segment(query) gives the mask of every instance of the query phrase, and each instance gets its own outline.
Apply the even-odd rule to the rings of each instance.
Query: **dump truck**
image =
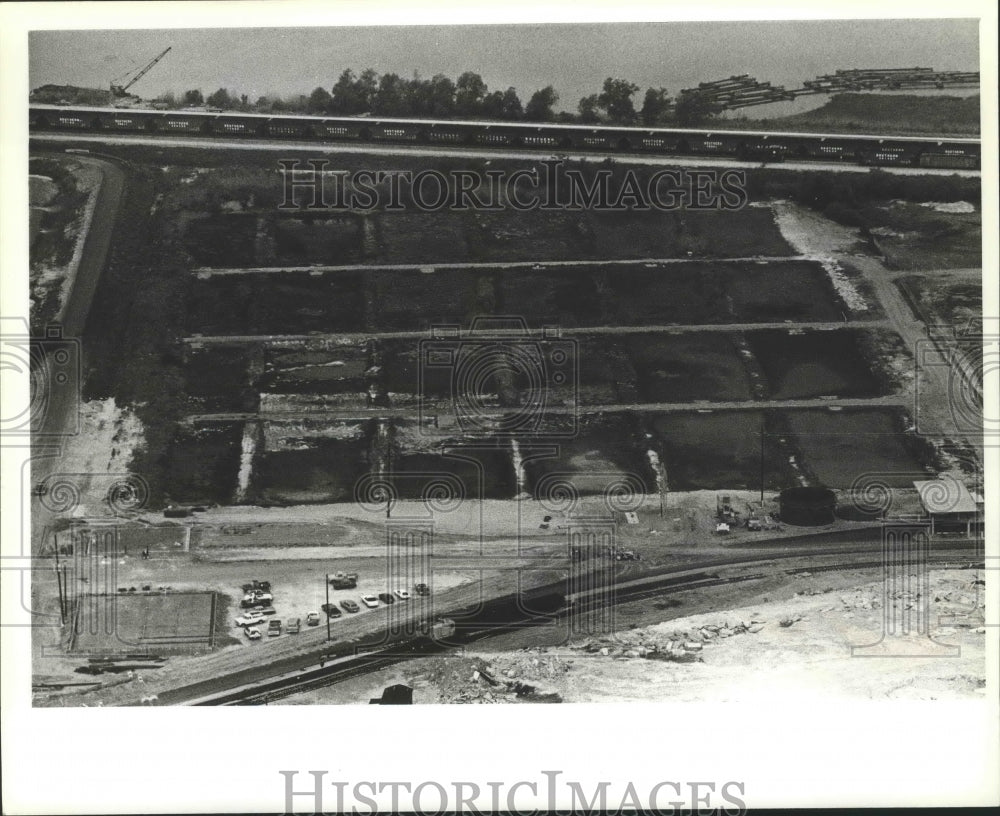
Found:
[[[436,641],[442,640],[452,636],[455,631],[455,621],[449,618],[441,618],[424,625],[423,630],[424,636],[431,640]]]

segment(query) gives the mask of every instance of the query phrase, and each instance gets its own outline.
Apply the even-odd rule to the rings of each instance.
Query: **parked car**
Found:
[[[409,600],[411,596],[407,590],[400,589],[396,589],[395,592],[396,597],[401,601]]]
[[[377,608],[379,605],[379,599],[374,596],[369,594],[361,596],[361,600],[364,605],[369,608]]]
[[[348,599],[341,602],[341,607],[346,611],[350,613],[355,613],[359,612],[360,608],[358,604],[353,601]]]
[[[340,609],[334,604],[324,604],[320,607],[327,615],[330,618],[336,619],[342,616]]]
[[[392,594],[387,591],[378,594],[378,598],[387,605],[393,604],[395,600]]]
[[[422,596],[427,596],[431,594],[429,586],[425,583],[417,583],[414,588],[417,595]]]
[[[270,606],[273,602],[273,597],[270,593],[266,593],[261,591],[252,591],[245,595],[241,601],[241,607],[246,608],[257,605]]]
[[[273,606],[266,606],[257,605],[250,607],[249,612],[255,612],[265,616],[275,615],[277,611]]]
[[[268,637],[275,637],[280,635],[282,630],[282,624],[281,620],[273,619],[268,623]]]
[[[320,622],[320,617],[318,613],[314,612],[308,612],[306,618],[306,622],[307,626],[317,626]]]
[[[254,625],[261,622],[263,618],[263,613],[250,611],[252,612],[246,612],[236,619],[235,624],[241,627],[246,627]]]
[[[260,630],[255,628],[245,628],[245,634],[248,639],[252,641],[260,640],[262,637]]]
[[[348,573],[338,572],[328,581],[334,589],[349,589],[356,588],[358,579],[358,573]]]
[[[301,629],[301,620],[298,618],[290,619],[286,627],[286,632],[289,634],[296,634],[300,633]]]

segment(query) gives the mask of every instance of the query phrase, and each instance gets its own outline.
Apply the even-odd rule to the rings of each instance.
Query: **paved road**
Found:
[[[529,149],[485,150],[458,148],[391,146],[364,144],[322,144],[290,141],[277,143],[244,139],[236,140],[107,134],[72,134],[36,133],[31,136],[32,140],[54,143],[88,143],[122,145],[152,145],[163,147],[257,151],[271,151],[288,154],[308,152],[331,155],[342,154],[355,154],[389,156],[429,156],[433,157],[495,159],[529,158],[537,162],[559,159],[597,161],[609,158],[621,165],[684,167],[721,167],[750,168],[762,166],[760,162],[745,162],[728,158],[703,157],[693,158],[651,156],[614,153],[562,151],[550,154]],[[850,164],[832,163],[786,162],[770,166],[785,170],[857,173],[869,173],[872,168]],[[979,177],[980,171],[898,167],[878,167],[879,172],[902,175],[933,175]]]
[[[122,169],[112,162],[87,156],[74,155],[73,160],[89,165],[102,173],[102,179],[92,219],[86,236],[78,270],[63,311],[63,330],[65,336],[78,338],[82,336],[90,306],[105,264],[125,185],[126,177]]]
[[[73,358],[81,367],[68,387],[49,388],[47,406],[39,424],[33,427],[31,484],[44,480],[57,468],[63,444],[68,437],[76,433],[80,420],[79,409],[82,399],[82,336],[93,297],[105,265],[126,182],[125,173],[113,163],[91,157],[74,155],[73,160],[90,165],[101,173],[102,177],[89,227],[85,237],[80,260],[62,310],[62,335],[75,343]],[[53,521],[53,514],[34,499],[31,511],[31,529],[32,551],[36,553],[43,542],[43,534]]]

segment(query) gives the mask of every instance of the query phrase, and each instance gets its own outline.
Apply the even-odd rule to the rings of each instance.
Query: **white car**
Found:
[[[246,612],[235,620],[235,624],[238,626],[243,627],[251,626],[261,622],[265,616],[260,612]]]
[[[245,635],[249,640],[254,641],[262,639],[262,634],[259,629],[253,628],[246,628],[245,631]]]
[[[377,608],[379,605],[379,601],[377,597],[369,594],[361,596],[361,600],[364,605],[369,608]]]
[[[395,592],[396,597],[401,601],[405,601],[410,599],[410,593],[406,590],[400,589],[396,589]]]

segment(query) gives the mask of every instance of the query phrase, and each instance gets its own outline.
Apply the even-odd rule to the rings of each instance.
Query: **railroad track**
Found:
[[[454,648],[533,626],[547,625],[569,613],[568,608],[556,615],[534,615],[500,625],[490,623],[460,631],[445,645],[425,639],[373,652],[335,657],[322,667],[291,672],[274,679],[211,694],[195,700],[187,701],[187,705],[260,705],[278,701],[293,695],[326,687],[360,676],[378,671],[408,660],[446,653]],[[569,596],[574,613],[591,611],[606,606],[610,598],[615,605],[659,597],[669,590],[683,591],[729,585],[767,578],[779,573],[800,574],[883,567],[882,559],[849,560],[833,563],[790,568],[779,563],[775,571],[758,571],[725,576],[707,570],[742,567],[762,562],[781,562],[780,555],[764,559],[741,559],[735,562],[721,563],[708,568],[697,568],[678,574],[640,578],[616,587],[613,596],[601,587]],[[931,568],[984,568],[981,556],[956,553],[927,559]],[[801,552],[789,557],[804,557]]]

